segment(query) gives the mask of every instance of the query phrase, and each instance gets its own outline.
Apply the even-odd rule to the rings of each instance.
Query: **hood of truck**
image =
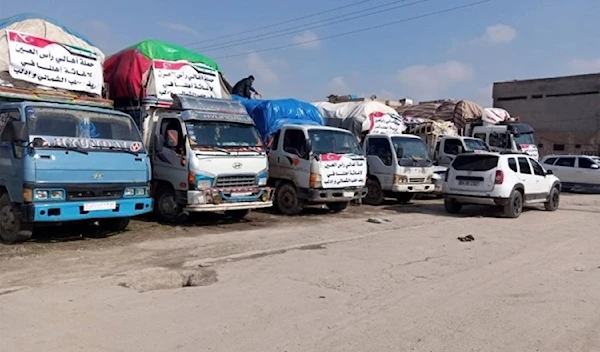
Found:
[[[322,154],[313,159],[313,170],[317,171],[321,178],[321,184],[323,188],[334,188],[363,187],[366,185],[367,173],[367,162],[364,156],[353,154]]]
[[[150,164],[146,154],[135,155],[126,153],[90,151],[87,155],[73,151],[55,150],[39,150],[34,154],[25,156],[26,182],[46,183],[145,183],[150,181]]]
[[[197,153],[195,158],[190,159],[190,170],[196,173],[212,177],[234,175],[251,175],[256,176],[262,173],[266,173],[268,169],[268,162],[266,154],[249,153],[247,154],[241,153],[217,155],[211,154],[201,154]]]

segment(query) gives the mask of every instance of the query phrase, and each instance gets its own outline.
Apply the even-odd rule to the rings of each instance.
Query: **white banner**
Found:
[[[320,170],[323,188],[364,187],[366,183],[367,171],[367,161],[362,157],[351,158],[349,156],[337,154],[322,154],[320,160]]]
[[[153,75],[157,98],[161,100],[171,100],[171,94],[175,94],[188,95],[198,97],[221,98],[222,96],[219,74],[217,70],[201,64],[193,64],[186,61],[179,61],[175,62],[171,61],[153,60]]]
[[[101,95],[103,83],[103,72],[102,63],[96,54],[86,50],[59,43],[43,38],[20,32],[7,30],[7,36],[10,62],[9,71],[12,78],[29,82],[40,85],[73,91],[78,91]]]
[[[406,127],[402,119],[399,115],[394,115],[378,111],[370,114],[369,117],[370,126],[369,129],[369,133],[373,134],[394,135],[398,134],[402,134]]]

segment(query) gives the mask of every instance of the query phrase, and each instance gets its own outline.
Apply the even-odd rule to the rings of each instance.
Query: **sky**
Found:
[[[358,4],[359,0],[310,0],[296,1],[252,0],[205,1],[109,0],[98,1],[74,0],[0,0],[0,19],[26,11],[46,15],[82,33],[108,55],[145,39],[158,39],[185,46],[216,60],[231,84],[251,74],[257,77],[254,86],[266,99],[293,98],[309,101],[324,101],[329,94],[353,94],[394,100],[408,98],[418,101],[437,99],[468,99],[491,107],[492,82],[600,72],[600,47],[597,37],[600,32],[600,0],[494,0],[451,12],[442,12],[448,9],[472,3],[478,0],[365,0]],[[264,50],[284,46],[277,50]]]

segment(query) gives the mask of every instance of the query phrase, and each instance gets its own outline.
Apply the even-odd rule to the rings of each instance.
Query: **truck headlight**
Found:
[[[395,174],[393,178],[393,183],[396,184],[408,183],[408,178],[407,176]]]
[[[197,188],[200,190],[208,189],[211,188],[212,184],[213,183],[209,180],[199,180],[197,183]]]
[[[147,188],[145,187],[139,187],[141,188],[136,188],[135,193],[136,196],[145,196],[147,193]]]
[[[309,183],[309,187],[312,188],[320,188],[322,179],[320,174],[316,173],[310,173]]]
[[[266,177],[262,177],[258,179],[258,185],[261,186],[266,186],[267,184],[267,179]]]
[[[124,192],[124,196],[129,197],[134,196],[135,194],[135,189],[133,188],[126,188]]]
[[[34,199],[37,200],[44,200],[48,199],[48,191],[44,190],[36,190],[34,193]]]
[[[62,190],[51,190],[49,193],[50,199],[55,200],[60,200],[64,199],[64,191]]]
[[[129,187],[124,190],[123,196],[126,197],[140,197],[145,196],[149,194],[148,187]]]

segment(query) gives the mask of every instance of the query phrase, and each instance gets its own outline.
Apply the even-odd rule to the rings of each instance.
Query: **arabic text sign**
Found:
[[[401,117],[396,115],[392,115],[385,113],[379,112],[375,112],[369,115],[370,124],[370,128],[369,132],[373,134],[382,134],[386,135],[401,134],[405,130],[405,126]]]
[[[97,55],[85,50],[54,42],[50,40],[20,32],[7,30],[10,63],[9,72],[13,78],[41,85],[74,91],[81,91],[101,95],[103,82],[103,73],[102,64]]]
[[[197,97],[220,98],[222,95],[218,71],[204,65],[192,64],[186,61],[179,61],[175,62],[171,61],[153,60],[153,73],[156,89],[157,98],[163,100],[171,100],[171,94],[175,94],[188,95]]]
[[[366,160],[363,157],[353,158],[343,155],[335,154],[326,154],[321,155],[320,168],[322,183],[324,188],[364,187],[365,186],[367,170]]]

